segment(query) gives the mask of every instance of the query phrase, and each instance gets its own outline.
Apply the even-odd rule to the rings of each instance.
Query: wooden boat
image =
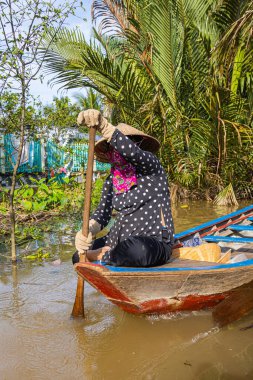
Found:
[[[75,265],[76,272],[105,296],[109,300],[127,312],[135,314],[158,314],[186,310],[196,310],[214,306],[229,295],[235,289],[253,280],[253,205],[177,234],[175,247],[181,246],[198,233],[202,240],[208,243],[216,243],[220,246],[222,255],[218,262],[192,260],[172,257],[169,263],[160,267],[146,268],[128,268],[107,266],[100,262],[90,263],[79,263]]]

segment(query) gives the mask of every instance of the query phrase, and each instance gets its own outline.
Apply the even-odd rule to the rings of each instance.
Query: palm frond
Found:
[[[247,1],[245,0],[237,4],[241,3],[239,16],[229,26],[216,46],[212,55],[216,68],[216,72],[220,77],[225,76],[227,82],[233,92],[243,92],[246,85],[250,90],[253,67],[253,37],[252,39],[253,31],[253,1]]]
[[[214,204],[218,205],[222,205],[226,206],[231,205],[236,205],[237,207],[238,203],[233,189],[233,187],[231,183],[225,188],[216,196],[214,200]]]
[[[192,83],[191,95],[195,94],[195,103],[199,102],[197,100],[200,90],[204,91],[205,86],[204,83],[206,79],[209,68],[209,63],[207,54],[200,37],[198,26],[202,21],[210,6],[211,0],[206,1],[202,0],[181,0],[177,2],[171,1],[163,0],[158,2],[149,2],[146,7],[144,12],[139,16],[140,25],[146,33],[149,32],[152,37],[151,41],[153,45],[152,54],[152,70],[161,83],[171,105],[179,115],[181,106],[180,104],[184,87],[184,81],[182,82],[184,75],[188,85]]]
[[[231,25],[232,24],[237,21],[241,14],[242,15],[247,9],[249,4],[249,0],[221,0],[223,1],[219,1],[217,5],[214,5],[214,9],[212,13],[212,18],[214,22],[218,27],[221,34],[225,32]]]
[[[102,107],[102,103],[101,96],[93,90],[91,89],[89,89],[86,93],[86,94],[81,93],[81,92],[72,94],[74,99],[75,99],[77,103],[81,108],[82,109],[101,109]]]
[[[123,34],[126,29],[130,28],[129,18],[134,18],[135,10],[135,6],[138,6],[138,1],[128,0],[94,0],[92,4],[92,14],[93,20],[100,20],[99,29],[102,34],[108,32],[118,34]]]

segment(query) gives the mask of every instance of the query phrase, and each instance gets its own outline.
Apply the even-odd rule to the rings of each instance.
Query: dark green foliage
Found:
[[[217,178],[217,191],[231,183],[234,189],[239,191],[240,184],[250,178],[252,170],[252,119],[253,109],[252,74],[253,70],[252,41],[253,15],[252,0],[237,1],[217,0],[170,0],[110,1],[96,0],[93,5],[95,17],[101,21],[99,32],[94,31],[94,41],[88,44],[80,31],[63,29],[59,34],[57,42],[52,45],[46,57],[46,69],[55,75],[53,83],[61,84],[64,88],[87,86],[102,94],[106,103],[111,109],[112,123],[122,121],[133,125],[159,138],[162,144],[160,157],[171,181],[190,189],[210,187],[210,178]]]

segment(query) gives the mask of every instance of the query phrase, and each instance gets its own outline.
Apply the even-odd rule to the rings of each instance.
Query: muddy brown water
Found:
[[[175,380],[196,379],[200,380],[223,379],[232,380],[253,379],[253,328],[242,332],[240,328],[253,324],[253,312],[247,316],[225,328],[220,330],[213,325],[210,311],[205,311],[143,317],[129,315],[110,303],[87,283],[85,287],[85,299],[86,319],[74,320],[70,318],[76,287],[76,276],[72,268],[71,257],[73,251],[71,231],[67,236],[68,229],[59,228],[54,234],[48,236],[48,246],[54,254],[54,259],[61,259],[61,264],[55,265],[49,261],[41,264],[22,261],[17,267],[12,267],[6,258],[7,254],[2,247],[0,259],[0,380],[10,380],[57,379],[62,380],[89,379],[111,379]],[[187,204],[179,204],[174,211],[176,230],[178,232],[235,210],[237,208],[215,207],[208,203],[198,202]],[[22,248],[28,252],[36,248],[37,241]],[[243,208],[247,203],[239,205]]]

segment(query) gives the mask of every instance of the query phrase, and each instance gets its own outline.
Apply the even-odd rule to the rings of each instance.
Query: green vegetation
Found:
[[[15,190],[15,204],[17,224],[16,229],[16,241],[17,245],[23,244],[30,240],[42,239],[44,233],[49,231],[53,224],[42,226],[38,224],[50,218],[59,216],[63,217],[65,215],[69,218],[73,217],[81,221],[85,190],[85,184],[77,183],[75,177],[63,179],[63,183],[59,183],[54,179],[49,180],[48,184],[45,179],[37,180],[30,178],[33,182],[33,187],[25,185]],[[0,196],[0,233],[2,242],[8,243],[10,231],[8,211],[9,213],[9,199],[8,194],[9,190],[5,189],[1,189]],[[100,199],[104,178],[99,178],[94,183],[92,193],[92,198],[91,211],[95,211]]]
[[[110,109],[112,122],[124,121],[158,137],[162,144],[160,157],[171,181],[180,188],[205,190],[210,189],[208,196],[214,196],[230,184],[238,197],[245,197],[245,183],[249,190],[247,194],[252,192],[251,178],[252,174],[253,58],[253,4],[252,0],[175,0],[105,1],[101,0],[93,3],[94,18],[100,21],[99,32],[94,29],[94,38],[89,44],[80,30],[62,29],[46,54],[46,71],[54,75],[53,83],[68,89],[83,86],[93,88],[103,96],[106,107]]]
[[[50,258],[50,253],[48,252],[46,252],[42,249],[44,248],[39,248],[36,252],[30,255],[28,255],[24,256],[24,259],[29,260],[38,260],[40,261]]]
[[[64,132],[64,129],[72,127],[77,126],[76,121],[77,116],[79,112],[83,109],[77,104],[73,104],[68,97],[63,97],[59,98],[55,97],[53,100],[52,104],[44,106],[42,110],[43,117],[42,117],[45,130],[49,130],[53,128],[57,128],[58,135]]]
[[[35,184],[36,188],[32,188],[27,185],[25,185],[15,191],[15,202],[17,206],[17,209],[21,209],[23,211],[28,211],[35,212],[47,210],[56,209],[62,210],[72,206],[75,210],[80,208],[80,196],[78,196],[79,190],[79,186],[72,180],[71,185],[66,188],[59,183],[53,180],[47,185],[44,178],[38,181],[31,178],[32,182]],[[68,177],[64,182],[70,184]],[[78,191],[76,195],[76,190]]]
[[[0,62],[0,95],[9,90],[15,94],[19,104],[18,109],[20,110],[19,115],[16,121],[17,127],[17,135],[19,142],[19,146],[17,150],[17,159],[13,168],[12,179],[12,183],[9,196],[9,211],[11,234],[11,243],[12,261],[16,263],[16,243],[15,238],[16,220],[16,216],[14,204],[14,195],[18,169],[20,164],[25,138],[25,131],[27,119],[29,97],[31,82],[39,78],[39,73],[45,58],[45,53],[40,55],[38,49],[47,34],[48,39],[46,50],[47,51],[50,45],[57,35],[57,31],[64,26],[66,20],[70,14],[74,14],[76,9],[74,3],[49,1],[39,0],[17,0],[13,1],[3,0],[0,3],[0,22],[1,28],[0,43],[1,47]]]
[[[40,100],[29,95],[26,100],[25,129],[26,138],[35,138],[43,132],[52,130],[53,129],[55,133],[55,141],[63,133],[66,128],[77,127],[76,120],[78,113],[85,108],[78,102],[73,102],[67,97],[54,97],[51,105],[43,105]],[[20,106],[20,100],[18,94],[6,90],[2,93],[0,107],[1,112],[0,115],[0,128],[2,133],[6,134],[11,133],[19,135],[19,121],[21,116],[22,110]],[[96,100],[96,95],[93,91],[92,94]],[[83,128],[83,131],[87,132],[87,128]]]

